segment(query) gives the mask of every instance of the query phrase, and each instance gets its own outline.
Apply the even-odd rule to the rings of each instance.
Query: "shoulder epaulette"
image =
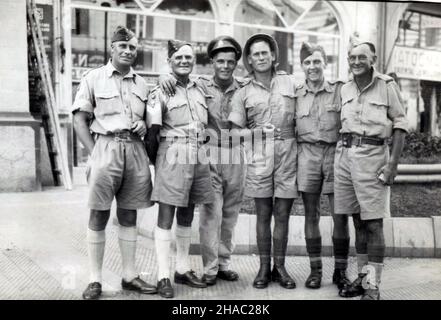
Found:
[[[343,84],[346,82],[341,79],[334,79],[332,80],[327,81],[331,84]]]
[[[199,78],[198,79],[202,80],[207,81],[207,82],[211,80],[211,76],[205,75],[201,75],[197,77]]]
[[[301,83],[296,85],[296,89],[302,89],[304,87],[304,83]]]
[[[242,87],[250,83],[251,82],[251,78],[248,77],[242,78],[235,77],[235,79],[239,84]]]
[[[287,75],[287,73],[285,71],[281,70],[277,70],[276,73],[278,75]]]
[[[383,80],[387,83],[394,81],[394,79],[392,77],[385,74],[379,74],[378,77],[379,78]]]

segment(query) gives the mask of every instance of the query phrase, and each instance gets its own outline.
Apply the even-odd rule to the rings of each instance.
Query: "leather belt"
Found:
[[[118,142],[122,141],[126,142],[135,141],[140,141],[141,139],[137,134],[131,133],[133,132],[126,130],[122,130],[124,131],[120,131],[111,133],[104,135],[100,135],[102,136],[110,138],[113,138],[113,140]]]
[[[343,147],[349,148],[352,146],[360,146],[365,144],[370,145],[375,145],[379,146],[385,144],[385,139],[376,137],[364,136],[352,133],[343,133],[340,138],[342,142]]]
[[[299,141],[298,143],[302,144],[302,143],[315,145],[324,146],[335,146],[336,144],[336,142],[328,142],[321,140],[314,142]]]

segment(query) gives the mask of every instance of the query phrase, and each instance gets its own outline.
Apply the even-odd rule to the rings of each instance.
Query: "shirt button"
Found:
[[[281,129],[279,128],[276,129],[277,132],[281,132]]]

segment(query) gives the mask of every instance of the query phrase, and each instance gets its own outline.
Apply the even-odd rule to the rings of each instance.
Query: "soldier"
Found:
[[[195,57],[192,46],[188,43],[171,39],[168,43],[168,62],[174,76],[177,80],[176,93],[173,97],[169,97],[156,88],[149,96],[147,110],[147,123],[148,127],[147,148],[149,154],[155,163],[155,182],[152,196],[152,200],[159,202],[159,209],[157,226],[155,232],[155,244],[158,262],[158,291],[161,296],[168,298],[174,297],[174,291],[170,281],[169,268],[171,229],[175,213],[175,208],[178,207],[177,211],[176,244],[177,248],[176,269],[174,276],[174,282],[184,284],[197,288],[204,288],[208,286],[190,269],[189,254],[191,235],[191,225],[193,218],[195,203],[206,204],[214,201],[214,195],[211,186],[210,169],[208,163],[204,164],[198,155],[204,153],[203,136],[208,119],[206,99],[203,90],[194,82],[188,79],[195,62]]]
[[[260,259],[260,269],[253,283],[254,288],[265,288],[271,280],[279,282],[282,287],[290,289],[295,288],[295,281],[287,272],[284,265],[287,246],[289,217],[294,198],[297,197],[296,172],[297,142],[295,138],[294,115],[294,78],[285,73],[276,71],[278,56],[278,47],[276,41],[268,34],[255,34],[248,39],[244,47],[243,64],[250,73],[251,79],[243,88],[239,89],[233,98],[231,112],[228,119],[233,125],[233,130],[239,130],[250,129],[254,137],[251,150],[252,160],[248,162],[245,194],[254,198],[257,216],[256,229],[257,242]],[[273,253],[274,261],[274,266],[271,272],[271,243],[272,239],[274,247]],[[271,236],[271,221],[273,214],[275,219],[273,236]],[[275,200],[273,207],[273,196]]]
[[[215,202],[208,204],[200,205],[199,227],[201,251],[204,268],[203,281],[209,285],[215,285],[217,278],[229,281],[236,281],[240,277],[236,272],[230,269],[231,255],[234,249],[233,237],[234,229],[236,225],[242,199],[245,179],[245,171],[243,149],[240,144],[233,145],[229,132],[231,126],[227,119],[230,111],[230,104],[233,94],[245,83],[232,76],[238,61],[241,57],[242,49],[234,38],[227,36],[219,36],[211,41],[208,45],[207,50],[213,66],[214,76],[209,77],[203,76],[195,81],[203,90],[207,96],[208,116],[207,138],[209,137],[207,146],[210,153],[210,168],[213,188],[215,193]],[[174,95],[176,79],[170,75],[160,81],[162,89],[170,95]]]
[[[380,299],[379,287],[382,273],[385,248],[383,229],[383,220],[389,213],[388,203],[389,189],[397,173],[398,160],[402,151],[408,124],[398,86],[392,78],[377,71],[373,67],[376,61],[375,46],[369,42],[353,41],[348,53],[348,63],[354,78],[342,86],[341,93],[342,104],[341,117],[342,124],[341,139],[337,145],[335,160],[335,182],[334,186],[335,198],[335,214],[352,214],[356,233],[355,245],[357,254],[358,276],[356,280],[339,291],[341,297],[350,297],[361,295],[363,300],[375,300]],[[389,154],[388,140],[392,140],[392,150]]]
[[[105,228],[109,218],[112,200],[116,197],[119,226],[119,243],[122,257],[123,271],[122,288],[129,290],[134,290],[143,293],[157,293],[156,287],[146,283],[138,277],[135,268],[135,259],[137,235],[136,223],[137,209],[151,206],[150,198],[152,187],[147,155],[142,140],[146,132],[145,113],[148,89],[145,81],[130,68],[136,58],[138,42],[133,32],[124,27],[118,27],[113,35],[111,42],[111,58],[107,65],[91,71],[85,75],[81,82],[72,108],[75,130],[80,140],[90,155],[88,167],[89,200],[90,214],[87,235],[88,254],[91,272],[89,285],[83,294],[83,299],[98,299],[102,292],[102,267],[105,245]]]
[[[343,83],[339,81],[332,82],[325,80],[324,73],[327,63],[327,56],[322,46],[303,43],[300,52],[300,62],[306,78],[305,82],[298,86],[296,92],[296,122],[298,149],[298,188],[302,195],[305,211],[305,229],[306,247],[310,260],[311,272],[305,283],[306,288],[320,289],[322,276],[321,243],[321,236],[319,227],[320,213],[320,193],[326,194],[329,200],[330,208],[334,223],[333,238],[333,243],[335,262],[333,281],[339,289],[349,282],[346,276],[347,263],[349,248],[349,236],[347,215],[334,215],[334,161],[335,149],[341,124],[340,119],[340,90]]]

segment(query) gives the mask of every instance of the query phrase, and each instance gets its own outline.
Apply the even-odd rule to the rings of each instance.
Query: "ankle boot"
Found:
[[[322,264],[321,260],[317,261],[311,262],[311,272],[306,281],[305,284],[306,287],[312,289],[318,289],[321,287],[322,273]]]
[[[296,288],[296,284],[294,279],[290,276],[285,268],[284,263],[284,257],[276,257],[278,258],[274,258],[274,264],[273,269],[271,274],[271,278],[273,282],[279,282],[280,286],[287,289],[292,289]]]
[[[261,256],[260,259],[260,267],[257,275],[253,282],[253,287],[260,289],[266,288],[267,287],[269,283],[271,278],[270,265],[270,260],[269,256]]]

